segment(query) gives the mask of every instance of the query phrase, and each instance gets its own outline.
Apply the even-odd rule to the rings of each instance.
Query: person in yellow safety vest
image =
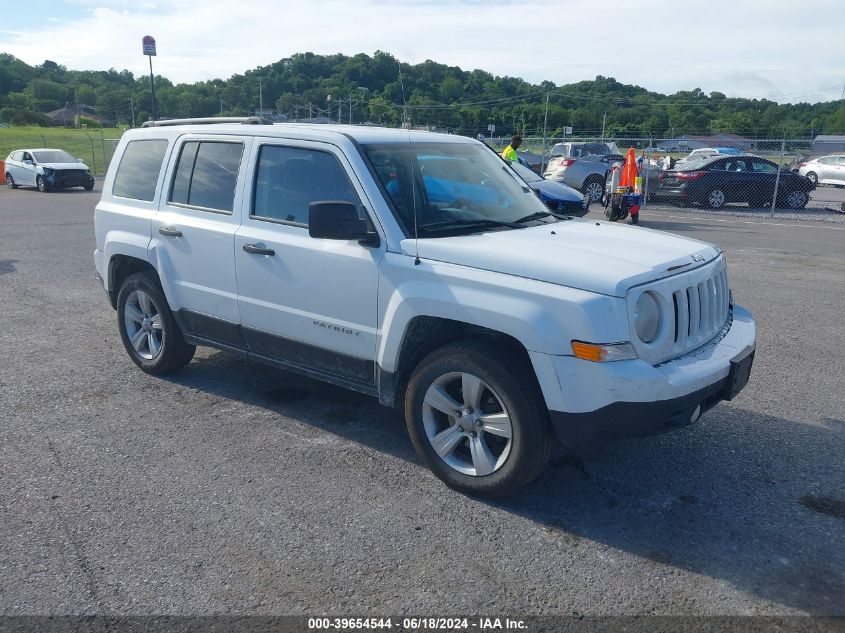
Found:
[[[510,162],[514,162],[518,161],[518,156],[516,151],[519,147],[521,145],[522,139],[520,135],[513,135],[511,141],[511,143],[505,148],[501,154],[502,158]]]

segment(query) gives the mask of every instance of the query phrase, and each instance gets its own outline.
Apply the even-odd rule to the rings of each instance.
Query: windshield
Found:
[[[463,233],[520,228],[515,222],[554,222],[546,207],[530,188],[518,181],[511,169],[493,152],[482,145],[459,143],[424,143],[402,144],[364,145],[364,151],[386,191],[407,236],[413,236],[415,224],[420,237],[439,237],[456,232]]]
[[[519,176],[528,183],[542,181],[543,179],[528,167],[518,162],[512,162],[510,165]]]
[[[38,163],[75,163],[79,162],[76,157],[63,150],[41,150],[32,152],[35,158]]]

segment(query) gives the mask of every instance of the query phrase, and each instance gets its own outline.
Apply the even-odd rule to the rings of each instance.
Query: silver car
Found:
[[[37,148],[16,150],[11,152],[5,161],[5,176],[7,187],[13,190],[19,186],[33,186],[43,193],[68,187],[82,187],[89,191],[94,188],[94,178],[89,169],[83,162],[67,152],[60,149]]]
[[[845,186],[845,155],[838,154],[826,156],[803,162],[799,166],[798,173],[810,179],[816,185],[821,184],[826,185]]]
[[[546,179],[563,183],[580,191],[593,202],[600,201],[604,191],[606,176],[615,162],[621,162],[624,158],[615,143],[595,142],[578,143],[557,143],[552,149],[550,161],[543,175]]]

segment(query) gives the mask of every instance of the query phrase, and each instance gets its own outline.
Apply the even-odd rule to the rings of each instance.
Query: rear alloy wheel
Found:
[[[798,210],[803,209],[807,204],[809,200],[809,196],[806,192],[798,190],[793,190],[786,196],[786,205],[789,209]]]
[[[152,374],[165,374],[179,369],[188,363],[194,355],[195,347],[186,343],[156,279],[149,273],[141,272],[129,276],[122,284],[118,295],[117,308],[119,331],[125,348],[132,359],[143,371]]]
[[[49,185],[44,177],[39,174],[36,179],[36,185],[39,192],[45,193],[49,192],[50,188]]]
[[[16,189],[17,185],[14,181],[12,177],[9,173],[6,173],[5,176],[6,183],[8,188],[11,189]]]
[[[808,172],[806,176],[811,182],[814,186],[818,186],[818,177],[816,173],[814,172]]]
[[[712,209],[719,209],[724,207],[726,201],[726,197],[724,192],[720,189],[713,189],[708,195],[706,202],[707,206]]]
[[[592,204],[600,201],[604,193],[604,179],[596,178],[591,178],[586,182],[582,188],[582,193],[589,199]]]
[[[474,340],[449,345],[428,355],[415,370],[406,391],[405,412],[409,434],[420,458],[446,485],[468,494],[496,497],[510,494],[536,477],[547,462],[552,440],[548,414],[530,365],[517,354],[504,351],[486,341]]]

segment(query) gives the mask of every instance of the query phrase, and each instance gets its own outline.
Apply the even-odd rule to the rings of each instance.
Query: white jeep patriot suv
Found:
[[[651,434],[690,424],[720,400],[733,398],[748,381],[755,348],[755,323],[749,313],[731,301],[724,254],[713,245],[661,232],[555,215],[495,153],[476,140],[455,136],[368,127],[227,122],[170,121],[124,133],[109,169],[95,216],[96,237],[95,264],[116,314],[119,332],[130,358],[146,373],[160,374],[180,369],[191,360],[196,345],[211,346],[378,397],[382,404],[404,408],[408,431],[421,460],[448,485],[471,494],[503,495],[530,481],[544,466],[556,435],[569,448],[582,449],[610,436]]]

